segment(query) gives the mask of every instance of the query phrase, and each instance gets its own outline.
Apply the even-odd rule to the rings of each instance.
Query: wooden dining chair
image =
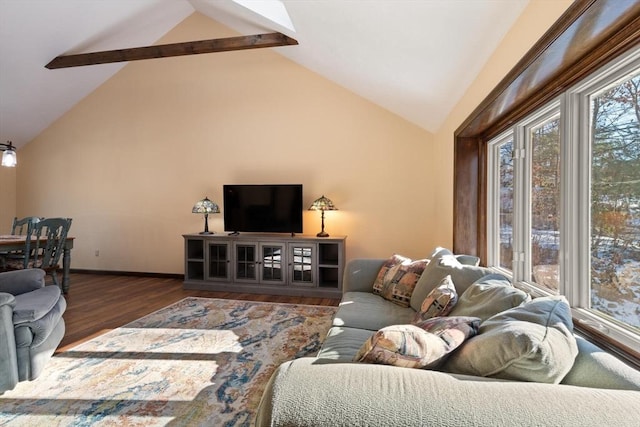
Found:
[[[28,262],[28,257],[25,256],[25,253],[30,253],[31,240],[26,238],[24,249],[4,252],[0,253],[0,269],[4,270],[7,269],[7,262],[17,263],[22,262],[25,269]],[[36,224],[44,218],[33,216],[28,216],[20,219],[16,217],[13,219],[11,231],[11,235],[18,235],[31,236],[34,230]]]
[[[57,271],[59,268],[59,262],[64,250],[66,239],[72,222],[72,218],[47,218],[35,224],[34,231],[35,238],[31,245],[33,250],[28,264],[28,268],[39,268],[45,270],[52,278],[54,285],[61,287],[57,277]]]
[[[45,218],[34,216],[29,216],[19,219],[14,217],[11,231],[11,235],[30,235],[34,225],[40,221]]]

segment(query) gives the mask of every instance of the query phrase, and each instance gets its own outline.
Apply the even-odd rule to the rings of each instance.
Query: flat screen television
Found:
[[[302,233],[303,229],[302,219],[303,201],[302,184],[277,184],[275,185],[223,185],[223,199],[224,227],[225,231],[233,233],[246,232],[296,233]]]

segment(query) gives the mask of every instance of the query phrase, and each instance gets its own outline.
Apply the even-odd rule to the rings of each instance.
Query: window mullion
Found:
[[[589,253],[588,244],[584,248],[584,225],[583,216],[589,212],[585,208],[583,192],[585,186],[589,188],[581,169],[585,166],[582,156],[585,150],[580,148],[580,141],[588,141],[584,136],[584,125],[580,125],[579,98],[572,94],[567,94],[562,97],[561,107],[562,111],[561,117],[562,129],[561,160],[562,164],[561,171],[562,178],[561,183],[561,222],[560,273],[559,290],[561,294],[565,295],[572,306],[577,305],[583,302],[582,294],[580,283],[588,283],[581,280],[581,263],[582,253]]]
[[[489,149],[488,162],[488,182],[487,195],[488,199],[487,234],[490,240],[488,247],[487,257],[488,265],[499,265],[500,230],[499,227],[499,175],[500,173],[499,144],[490,144],[488,148]]]
[[[591,193],[590,189],[591,183],[591,155],[590,142],[592,136],[590,118],[591,112],[589,96],[579,96],[574,109],[579,121],[575,126],[579,131],[578,135],[573,142],[578,155],[576,159],[577,178],[576,191],[578,198],[576,205],[583,207],[581,211],[576,213],[577,225],[575,240],[577,245],[575,254],[572,260],[575,264],[576,276],[573,285],[577,300],[573,303],[580,307],[591,307],[591,289],[589,285],[584,286],[591,283],[591,208]]]
[[[529,221],[528,206],[527,200],[529,200],[528,181],[528,170],[526,158],[525,141],[525,131],[523,126],[516,126],[514,133],[514,206],[513,231],[514,248],[513,261],[513,275],[514,281],[519,282],[525,280],[525,275],[526,270],[524,253],[529,240],[528,233],[526,232]]]

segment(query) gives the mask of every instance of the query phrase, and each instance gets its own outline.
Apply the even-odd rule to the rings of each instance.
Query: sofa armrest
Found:
[[[634,425],[640,406],[640,392],[625,390],[611,390],[551,384],[489,380],[473,377],[458,376],[435,371],[353,363],[331,363],[325,359],[301,358],[283,364],[274,373],[264,393],[257,413],[256,426],[347,426],[360,425],[375,426],[440,425],[533,426],[548,425],[579,426],[614,425],[618,427]]]
[[[14,332],[13,317],[13,308],[15,305],[15,299],[13,295],[0,292],[0,395],[6,391],[13,389],[18,382],[18,373],[16,347]]]
[[[61,289],[57,286],[46,286],[34,291],[18,295],[15,298],[16,303],[14,308],[13,321],[14,325],[33,322],[41,319],[45,316],[50,313],[53,308],[57,305],[61,297]]]
[[[45,278],[46,272],[41,269],[26,269],[22,270],[18,270],[0,273],[0,292],[5,292],[14,295],[18,295],[38,289],[45,286]]]
[[[614,355],[603,350],[594,344],[579,336],[576,336],[576,340],[579,351],[572,368],[560,383],[564,384],[601,388],[635,390],[640,392],[640,372],[618,359]]]
[[[11,311],[13,311],[13,307],[15,307],[15,298],[12,294],[1,292],[0,293],[0,307],[4,306],[8,306]]]
[[[343,293],[350,292],[372,292],[374,283],[380,269],[386,260],[387,259],[378,259],[369,258],[365,259],[352,259],[346,266],[343,279]]]

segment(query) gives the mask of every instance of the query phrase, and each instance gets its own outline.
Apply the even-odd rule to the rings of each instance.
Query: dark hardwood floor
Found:
[[[167,278],[71,273],[69,294],[65,295],[68,306],[64,316],[66,327],[66,333],[56,352],[60,352],[100,334],[116,328],[189,296],[285,303],[337,306],[340,300],[327,298],[280,296],[240,293],[186,290],[182,289],[182,280]]]

